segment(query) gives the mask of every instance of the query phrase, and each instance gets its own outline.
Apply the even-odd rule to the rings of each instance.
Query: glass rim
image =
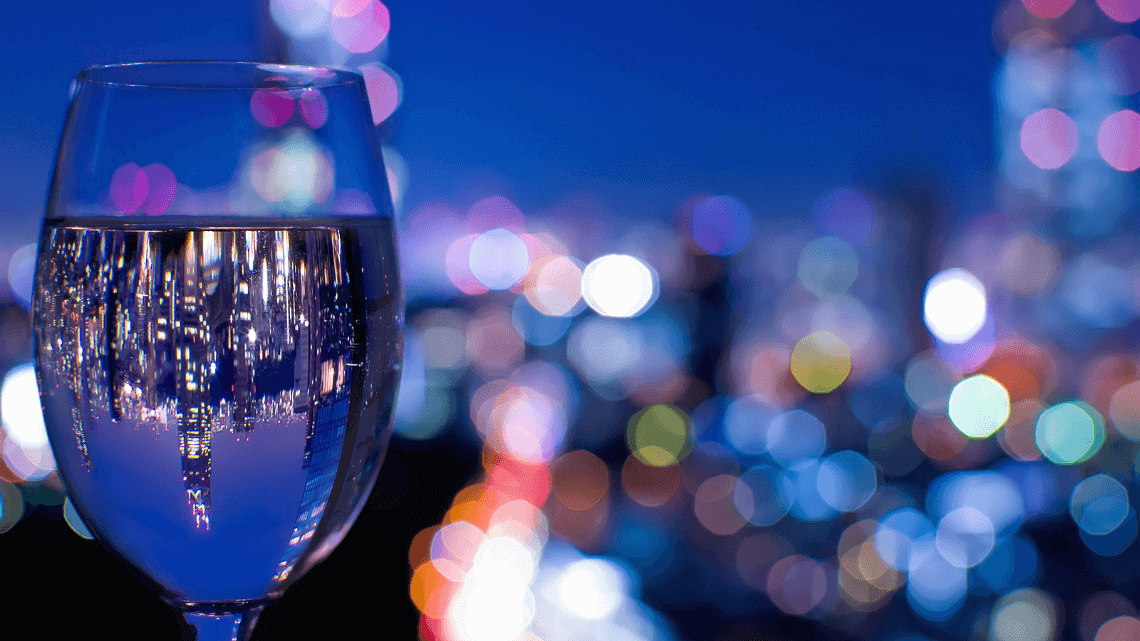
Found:
[[[328,67],[249,61],[176,60],[115,63],[94,65],[81,70],[75,79],[78,84],[96,84],[112,86],[191,91],[249,91],[263,89],[321,89],[364,82],[362,76],[355,72]]]

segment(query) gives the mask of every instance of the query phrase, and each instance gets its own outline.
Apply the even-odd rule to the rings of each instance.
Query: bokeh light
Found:
[[[1003,246],[996,276],[1007,289],[1018,294],[1029,296],[1045,291],[1054,281],[1059,271],[1061,259],[1057,246],[1045,238],[1031,233],[1022,233],[1013,237]]]
[[[828,331],[816,331],[799,340],[792,351],[789,366],[791,373],[804,389],[819,394],[831,392],[840,386],[847,378],[851,371],[852,363],[851,349],[841,338]]]
[[[435,530],[429,548],[430,559],[435,568],[443,577],[453,582],[461,582],[473,565],[476,553],[486,536],[480,528],[465,521],[456,521],[444,525]]]
[[[1140,522],[1134,509],[1129,508],[1125,520],[1118,526],[1108,533],[1101,535],[1094,534],[1084,529],[1079,530],[1080,539],[1090,551],[1099,556],[1108,557],[1115,557],[1125,552],[1136,539],[1140,528]]]
[[[557,592],[560,605],[576,616],[589,620],[600,620],[610,617],[621,605],[627,582],[624,573],[610,561],[597,558],[587,558],[570,563],[563,570],[557,584]]]
[[[1109,416],[1114,427],[1122,436],[1134,442],[1140,442],[1140,381],[1133,381],[1118,388],[1112,395],[1109,408]]]
[[[960,379],[960,375],[945,365],[933,351],[927,351],[914,356],[906,367],[904,383],[907,396],[916,408],[929,412],[934,412],[947,409],[950,395]]]
[[[549,255],[533,261],[525,278],[524,295],[534,308],[543,314],[551,316],[563,316],[572,315],[581,309],[583,268],[579,261],[569,256],[557,255]]]
[[[635,257],[627,255],[610,254],[598,258],[590,262],[583,271],[581,283],[582,295],[589,306],[601,315],[622,318],[632,317],[644,311],[652,302],[656,294],[656,286],[655,277],[649,267]]]
[[[968,584],[967,571],[950,563],[937,551],[933,534],[928,534],[913,542],[910,551],[906,587],[908,600],[918,615],[931,621],[944,621],[955,615],[964,603]]]
[[[1127,489],[1120,482],[1108,475],[1103,473],[1089,476],[1075,486],[1070,497],[1070,513],[1073,519],[1082,530],[1094,535],[1106,535],[1121,525],[1128,516],[1129,504]]]
[[[567,355],[571,363],[588,381],[603,386],[612,384],[627,374],[638,362],[643,352],[643,341],[638,329],[626,321],[602,317],[595,317],[579,321],[572,326],[567,343]]]
[[[1051,641],[1057,637],[1057,611],[1052,599],[1046,593],[1034,588],[1026,588],[1010,592],[995,603],[989,625],[989,641]]]
[[[1023,522],[1025,515],[1025,501],[1023,493],[1017,484],[1004,474],[992,471],[971,470],[954,472],[942,475],[931,483],[926,497],[927,511],[932,517],[942,517],[963,508],[970,508],[980,513],[989,523],[996,535],[1003,538],[1009,535]],[[973,518],[973,522],[981,522],[981,518]]]
[[[735,491],[738,486],[738,478],[731,474],[721,474],[708,479],[701,484],[694,496],[694,512],[699,522],[708,530],[717,535],[726,536],[737,533],[748,521],[738,508],[735,499]]]
[[[529,251],[525,242],[516,234],[508,229],[496,228],[478,235],[472,240],[469,257],[469,268],[471,273],[480,284],[492,291],[508,290],[525,276],[530,263]]]
[[[4,464],[21,479],[31,481],[42,480],[55,470],[55,461],[52,454],[40,405],[40,400],[34,366],[27,362],[10,369],[0,385],[0,413],[5,437],[1,442]]]
[[[563,505],[572,510],[584,511],[593,507],[607,495],[610,485],[609,471],[605,463],[595,455],[585,450],[576,450],[567,453],[558,458],[551,467],[552,481],[552,495]]]
[[[1093,327],[1104,328],[1120,327],[1136,315],[1134,299],[1135,295],[1128,283],[1129,277],[1123,269],[1106,261],[1096,254],[1086,253],[1073,259],[1060,284],[1061,299],[1080,320]]]
[[[977,375],[962,380],[953,388],[948,401],[949,416],[955,427],[964,434],[972,438],[986,438],[998,430],[1010,417],[1010,401],[1008,392],[1000,383],[986,375]]]
[[[964,506],[948,513],[940,520],[936,530],[935,543],[939,554],[955,568],[971,568],[982,562],[993,551],[996,541],[994,525],[986,515],[974,507]]]
[[[1095,454],[1103,444],[1105,438],[1103,421],[1095,409],[1081,402],[1068,402],[1055,405],[1043,411],[1038,419],[1035,434],[1035,441],[1042,454],[1052,462],[1063,465],[1069,465],[1082,462]]]
[[[477,280],[471,270],[470,266],[471,248],[478,234],[470,234],[461,237],[451,242],[446,251],[445,262],[445,272],[448,279],[460,292],[469,295],[475,295],[487,292],[488,288]]]
[[[759,465],[746,470],[736,481],[733,493],[734,504],[742,517],[754,525],[770,526],[776,523],[787,513],[795,499],[795,489],[792,479],[783,471],[771,465]]]
[[[1107,621],[1099,627],[1093,641],[1130,641],[1136,639],[1140,639],[1140,619],[1134,616],[1120,616]]]
[[[795,501],[792,505],[790,513],[795,519],[808,522],[821,521],[826,521],[835,517],[839,512],[825,501],[819,490],[819,473],[821,466],[821,461],[816,458],[806,458],[787,463],[787,472],[792,480],[795,496]]]
[[[473,367],[478,371],[490,376],[506,373],[520,363],[525,353],[525,342],[514,327],[510,312],[497,306],[489,306],[478,311],[467,324],[466,341],[466,354]]]
[[[820,495],[826,503],[837,511],[848,512],[858,510],[875,494],[878,482],[878,474],[873,463],[864,456],[854,451],[846,450],[830,455],[822,461],[818,475],[818,487]]]
[[[1140,113],[1125,108],[1106,117],[1100,125],[1097,135],[1097,148],[1102,158],[1111,166],[1119,171],[1130,172],[1140,168]]]
[[[1074,4],[1075,0],[1022,0],[1027,9],[1035,15],[1044,18],[1056,18],[1062,15]]]
[[[780,560],[773,565],[768,575],[767,590],[769,597],[776,606],[785,613],[802,616],[807,614],[824,600],[828,588],[827,571],[820,562],[802,555],[793,555]]]
[[[1112,619],[1122,616],[1134,617],[1137,613],[1136,607],[1128,598],[1117,592],[1111,591],[1102,591],[1091,596],[1081,607],[1077,627],[1081,638],[1085,641],[1094,641],[1098,630],[1103,624]]]
[[[909,567],[911,551],[917,541],[925,537],[932,537],[935,531],[933,525],[925,515],[913,508],[905,507],[891,512],[882,518],[877,527],[873,538],[876,551],[882,560],[894,569],[905,571]]]
[[[160,163],[153,163],[141,168],[147,179],[147,194],[140,208],[149,215],[158,215],[164,213],[173,202],[177,194],[177,183],[176,176],[170,168]]]
[[[727,256],[737,253],[747,242],[752,232],[753,224],[751,212],[739,201],[727,195],[719,195],[705,198],[696,203],[691,212],[691,231],[694,242],[707,253],[716,256]]]
[[[334,40],[348,51],[357,54],[368,53],[377,47],[387,37],[390,27],[390,16],[387,7],[378,0],[333,0],[329,30]]]
[[[402,82],[394,71],[383,65],[376,63],[363,64],[359,69],[360,73],[364,78],[373,122],[378,125],[388,119],[395,111],[402,99],[403,93]],[[345,2],[350,0],[341,0]]]
[[[926,287],[923,303],[923,316],[926,325],[937,338],[946,343],[956,344],[965,343],[982,329],[987,315],[987,301],[985,288],[975,276],[964,269],[952,268],[940,272],[932,277]]]
[[[31,311],[34,279],[38,246],[35,242],[21,246],[12,253],[7,270],[7,280],[11,293],[18,303],[26,310]]]
[[[325,203],[331,194],[335,179],[333,163],[327,150],[303,130],[293,130],[279,146],[266,149],[254,157],[249,168],[249,182],[257,194],[267,202],[280,204],[287,209],[300,211],[313,205]]]
[[[858,256],[852,247],[846,242],[834,237],[823,237],[806,244],[801,251],[798,266],[798,279],[807,290],[821,297],[825,297],[844,293],[854,284],[859,272]]]
[[[276,25],[287,34],[293,37],[304,38],[319,35],[328,25],[330,15],[328,5],[328,0],[271,0],[269,4],[270,15]]]
[[[1117,22],[1124,23],[1131,23],[1140,18],[1140,0],[1096,0],[1097,4],[1108,17]]]
[[[323,126],[327,120],[328,114],[328,107],[327,102],[323,94],[320,90],[313,89],[301,92],[297,102],[298,109],[305,123],[315,130]],[[385,158],[385,164],[388,165],[387,158]]]
[[[690,418],[682,410],[670,405],[658,404],[644,408],[633,415],[628,423],[627,440],[631,453],[643,462],[656,467],[662,467],[674,465],[683,459],[691,449],[689,434]]]
[[[1064,166],[1077,152],[1079,137],[1077,127],[1072,118],[1063,112],[1051,107],[1036,112],[1028,116],[1021,125],[1020,142],[1022,152],[1033,164],[1042,169],[1053,170]]]
[[[148,179],[146,174],[139,165],[132,163],[126,163],[116,169],[112,176],[109,190],[111,199],[116,209],[123,214],[128,215],[137,212],[142,206],[148,191]]]
[[[767,432],[767,451],[776,461],[786,466],[804,459],[813,459],[821,455],[826,448],[827,433],[823,423],[814,414],[802,409],[792,409],[773,418]]]
[[[761,395],[753,394],[734,399],[726,408],[723,416],[725,436],[730,445],[743,454],[751,455],[760,454],[768,450],[768,429],[773,419],[781,412],[779,406]]]
[[[632,453],[626,460],[622,468],[621,481],[624,492],[635,502],[646,507],[657,507],[667,504],[682,486],[682,474],[679,464],[660,466],[648,464]]]
[[[1100,74],[1110,85],[1115,92],[1122,95],[1131,95],[1140,90],[1140,39],[1131,34],[1121,34],[1110,39],[1100,46],[1097,53],[1097,67]]]
[[[288,91],[267,88],[255,91],[251,97],[250,105],[251,113],[258,122],[267,128],[278,128],[290,120],[294,112],[294,100]]]

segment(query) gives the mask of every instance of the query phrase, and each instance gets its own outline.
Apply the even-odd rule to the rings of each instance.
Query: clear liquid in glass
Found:
[[[270,220],[205,218],[168,220],[49,218],[44,226],[36,278],[36,347],[41,398],[58,468],[88,527],[166,597],[180,606],[259,603],[276,596],[335,547],[355,519],[375,481],[387,440],[399,372],[403,311],[390,218],[344,218]]]

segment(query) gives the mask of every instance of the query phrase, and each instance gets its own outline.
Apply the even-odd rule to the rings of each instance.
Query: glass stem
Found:
[[[247,610],[236,612],[207,612],[183,611],[186,620],[196,631],[195,641],[248,641],[252,635],[253,629],[264,606],[256,606]]]

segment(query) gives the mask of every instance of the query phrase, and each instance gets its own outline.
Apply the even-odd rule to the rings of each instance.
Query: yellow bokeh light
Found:
[[[645,408],[636,413],[628,423],[627,438],[630,449],[634,456],[649,465],[657,467],[666,467],[677,463],[687,455],[691,448],[689,436],[689,418],[682,410],[667,404],[657,404]]]
[[[791,353],[789,369],[798,383],[808,391],[819,394],[831,392],[844,382],[850,373],[852,362],[851,350],[845,342],[837,336],[827,331],[818,331],[810,334],[799,341]]]

